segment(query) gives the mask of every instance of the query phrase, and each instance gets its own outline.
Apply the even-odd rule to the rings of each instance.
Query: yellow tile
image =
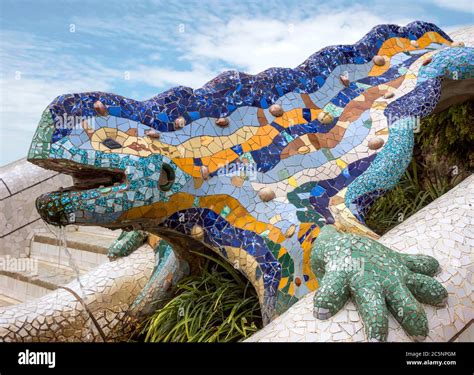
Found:
[[[342,169],[346,168],[347,167],[347,163],[344,162],[344,161],[340,159],[336,159],[336,164]]]
[[[290,177],[289,179],[288,177],[288,182],[291,186],[296,187],[298,186],[298,184],[295,178],[294,177]]]

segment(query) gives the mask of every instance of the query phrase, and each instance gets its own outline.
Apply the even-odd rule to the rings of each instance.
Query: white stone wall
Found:
[[[72,185],[72,180],[70,176],[64,175],[53,171],[49,171],[36,166],[26,161],[26,159],[22,159],[1,168],[0,169],[0,256],[9,255],[15,257],[27,256],[28,254],[30,241],[34,231],[40,229],[44,229],[44,224],[36,210],[35,203],[36,198],[43,193],[56,190],[62,186],[66,187]]]
[[[455,42],[457,41],[461,41],[465,43],[465,46],[470,47],[474,47],[474,26],[469,26],[448,34],[450,35],[450,36]]]

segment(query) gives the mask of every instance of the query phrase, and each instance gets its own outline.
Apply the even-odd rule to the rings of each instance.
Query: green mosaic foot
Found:
[[[409,334],[416,340],[423,340],[428,335],[428,324],[425,312],[420,302],[438,306],[445,305],[447,298],[447,291],[441,284],[431,277],[439,270],[439,264],[433,257],[422,255],[412,255],[398,253],[370,238],[357,235],[339,232],[332,225],[325,225],[314,244],[311,259],[312,269],[320,281],[320,287],[314,296],[314,316],[319,319],[327,319],[339,311],[351,296],[357,306],[365,326],[368,341],[385,341],[388,333],[388,311],[390,311],[405,330]]]
[[[114,259],[119,257],[123,257],[128,255],[134,251],[144,243],[148,236],[147,232],[139,231],[132,231],[128,232],[123,230],[119,236],[109,248],[107,255],[110,259]]]

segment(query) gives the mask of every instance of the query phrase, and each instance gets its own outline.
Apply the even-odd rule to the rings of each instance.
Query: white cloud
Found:
[[[55,42],[41,39],[30,34],[2,32],[0,38],[9,42],[2,43],[2,48],[0,84],[0,124],[2,128],[14,125],[16,129],[34,128],[42,111],[56,96],[70,92],[78,92],[96,90],[107,90],[111,88],[113,82],[119,78],[122,73],[107,67],[86,56],[77,57],[60,50],[66,47],[63,42]]]
[[[197,88],[202,80],[209,77],[208,72],[216,74],[228,67],[254,74],[272,66],[285,67],[294,67],[302,62],[313,53],[326,46],[333,44],[352,44],[368,32],[370,28],[378,24],[387,23],[405,24],[414,20],[393,15],[393,12],[383,13],[378,10],[360,6],[349,6],[335,5],[331,7],[310,2],[297,7],[287,6],[284,2],[269,3],[265,10],[258,6],[258,2],[243,5],[227,2],[216,2],[212,6],[206,3],[201,7],[192,7],[192,19],[201,21],[190,23],[188,18],[189,4],[184,3],[174,3],[168,6],[158,1],[160,7],[166,7],[166,20],[158,18],[153,14],[137,17],[131,15],[125,16],[121,23],[115,20],[90,17],[74,17],[78,32],[88,33],[101,38],[119,37],[148,51],[148,60],[132,71],[132,79],[154,86],[168,83],[185,85]],[[162,58],[153,64],[165,63],[162,57],[170,54],[177,55],[177,60],[191,63],[187,71],[164,65],[154,66],[149,63],[156,58],[157,53]],[[223,11],[232,17],[227,20],[219,15]],[[184,80],[176,82],[177,78]]]
[[[245,18],[238,16],[228,22],[201,28],[198,33],[193,33],[186,36],[186,42],[183,48],[187,49],[183,55],[185,59],[196,62],[202,62],[216,60],[228,65],[242,69],[246,72],[254,74],[272,66],[283,67],[296,67],[312,54],[325,46],[337,44],[353,44],[366,34],[373,26],[389,21],[369,11],[356,8],[351,8],[344,10],[336,11],[329,17],[324,13],[318,13],[313,16],[292,22],[288,22],[267,18]],[[391,23],[406,23],[410,20],[403,19],[392,20]]]
[[[352,7],[334,12],[328,17],[326,11],[318,12],[313,16],[303,18],[299,16],[291,17],[289,22],[260,16],[246,17],[237,14],[227,22],[217,19],[200,26],[197,30],[187,30],[176,38],[170,40],[174,48],[174,52],[179,51],[178,60],[188,62],[191,67],[186,70],[178,70],[164,66],[142,65],[131,71],[131,79],[151,86],[166,87],[180,85],[198,88],[224,70],[235,69],[248,73],[255,74],[271,67],[296,67],[312,54],[322,48],[333,44],[353,44],[366,34],[373,26],[384,23],[406,24],[412,20],[399,18],[390,20],[359,7]]]
[[[143,65],[130,72],[131,80],[148,84],[152,86],[161,87],[166,87],[170,88],[178,85],[196,88],[202,86],[216,75],[216,71],[209,69],[204,65],[195,65],[189,70],[179,70],[163,67],[156,67]]]
[[[80,81],[74,80],[47,80],[23,78],[19,80],[9,78],[7,79],[0,79],[0,84],[2,88],[0,96],[0,119],[1,128],[10,127],[13,123],[18,130],[27,129],[31,129],[31,124],[36,125],[39,119],[38,116],[54,98],[63,93],[88,91],[94,88],[97,90],[107,90],[111,87],[109,84],[99,83],[89,78]]]
[[[458,11],[470,13],[472,15],[474,12],[474,4],[472,0],[433,0],[433,3],[438,6],[444,8],[456,10]]]
[[[113,86],[113,82],[118,80],[121,73],[106,67],[86,56],[78,57],[64,51],[69,45],[63,42],[39,38],[31,34],[14,32],[2,30],[0,34],[1,45],[0,84],[0,121],[1,141],[0,165],[24,157],[31,140],[31,136],[34,131],[43,111],[52,100],[60,94],[96,90],[109,91]]]
[[[89,78],[82,80],[52,80],[23,78],[19,80],[12,78],[0,79],[0,141],[1,145],[0,150],[0,165],[13,161],[22,157],[26,156],[28,148],[31,142],[32,136],[40,118],[41,114],[49,103],[60,94],[71,92],[79,92],[88,91],[92,88],[107,91],[112,87],[108,84],[100,83]]]

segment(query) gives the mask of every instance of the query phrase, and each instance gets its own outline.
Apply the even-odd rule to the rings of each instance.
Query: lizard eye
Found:
[[[122,148],[122,145],[113,139],[111,138],[107,138],[101,143],[105,146],[110,149],[115,149]]]
[[[175,178],[175,172],[174,170],[169,164],[163,163],[160,174],[158,183],[160,190],[165,191],[169,191],[171,188],[174,182]]]

